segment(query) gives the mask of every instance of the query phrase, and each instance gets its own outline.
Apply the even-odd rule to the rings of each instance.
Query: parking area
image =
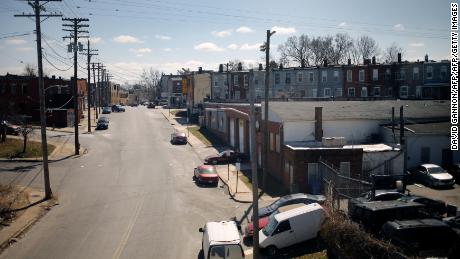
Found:
[[[451,205],[457,206],[457,208],[460,208],[460,185],[456,184],[452,188],[446,189],[433,189],[429,187],[427,187],[421,184],[415,184],[407,186],[407,188],[411,194],[425,196],[433,199],[442,200]]]

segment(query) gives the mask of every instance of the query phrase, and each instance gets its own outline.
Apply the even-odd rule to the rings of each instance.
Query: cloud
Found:
[[[33,50],[33,48],[31,47],[20,47],[16,48],[16,51],[21,52],[29,52]]]
[[[163,51],[168,52],[172,51],[172,49],[170,48],[164,48]]]
[[[345,22],[342,22],[337,26],[343,28],[348,26],[349,25]]]
[[[162,40],[171,40],[172,38],[170,36],[162,35],[155,35],[155,38]]]
[[[238,49],[238,45],[236,44],[231,44],[226,47],[229,49],[235,50]]]
[[[102,43],[103,41],[101,37],[90,37],[90,43],[96,44],[98,43]]]
[[[243,43],[240,47],[240,50],[251,50],[260,49],[258,48],[262,45],[261,43],[257,43],[252,45],[250,45],[246,43],[244,45]]]
[[[112,40],[115,42],[124,44],[137,43],[142,43],[144,42],[135,37],[127,35],[121,35],[116,37]]]
[[[236,28],[236,32],[241,33],[247,33],[254,32],[254,30],[249,27],[245,26],[243,26],[239,27],[237,30]]]
[[[396,31],[403,31],[405,30],[405,26],[404,28],[403,24],[397,24],[393,26],[393,29]]]
[[[194,48],[195,50],[204,51],[212,52],[223,51],[224,49],[220,47],[213,43],[209,42],[205,42],[194,46]]]
[[[131,52],[134,52],[139,54],[144,53],[151,53],[152,51],[152,49],[148,48],[140,48],[136,49],[130,49]]]
[[[424,47],[425,46],[424,43],[420,42],[415,42],[417,43],[409,43],[409,46],[412,47]]]
[[[272,27],[271,31],[276,31],[277,34],[284,35],[296,33],[296,29],[293,27],[285,27],[276,26]]]
[[[6,43],[12,45],[19,45],[26,44],[27,42],[26,40],[14,38],[12,39],[10,39],[6,40]]]
[[[232,30],[225,30],[221,31],[212,31],[212,35],[216,36],[217,37],[222,37],[220,38],[231,36],[232,32]]]
[[[143,57],[145,55],[141,54],[137,54],[136,57]]]

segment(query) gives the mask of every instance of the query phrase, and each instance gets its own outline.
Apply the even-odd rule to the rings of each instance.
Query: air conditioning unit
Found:
[[[322,146],[325,147],[340,147],[345,145],[346,143],[345,137],[322,137]]]

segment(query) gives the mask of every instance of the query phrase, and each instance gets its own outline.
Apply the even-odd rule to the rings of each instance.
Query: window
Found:
[[[219,86],[219,83],[217,79],[214,83],[215,88],[216,87]]]
[[[347,82],[352,82],[352,70],[347,70]]]
[[[312,89],[312,97],[317,97],[317,89],[315,88],[316,89]]]
[[[235,91],[234,95],[234,99],[238,99],[236,100],[240,99],[240,91]]]
[[[388,68],[387,67],[385,74],[385,78],[386,80],[390,80],[391,78],[391,70]]]
[[[257,85],[258,85],[258,78],[256,75],[254,78],[254,84]]]
[[[327,82],[327,71],[322,71],[322,82]]]
[[[430,147],[422,147],[421,150],[421,163],[426,163],[430,162]]]
[[[274,148],[276,148],[276,152],[279,153],[280,151],[280,136],[281,135],[277,134],[275,136],[276,147]]]
[[[291,73],[286,73],[285,83],[288,84],[292,83],[291,82]]]
[[[427,66],[426,77],[428,79],[432,79],[433,77],[433,67],[431,66]]]
[[[10,93],[13,95],[17,94],[16,93],[16,83],[12,83],[10,87]]]
[[[300,82],[298,83],[302,82],[303,76],[302,77],[302,73],[299,72],[298,74],[297,72],[297,82]]]
[[[392,87],[388,88],[387,93],[388,91],[388,96],[392,96],[392,88],[390,88]]]
[[[243,78],[244,82],[244,86],[248,86],[248,75],[244,75]]]
[[[275,138],[274,134],[270,132],[270,151],[274,151],[275,149]]]
[[[335,91],[336,91],[335,96],[340,97],[343,95],[343,89],[341,88],[336,88]]]
[[[447,66],[441,66],[440,74],[441,78],[441,80],[446,80],[447,78]]]
[[[280,74],[279,73],[275,73],[275,84],[279,84],[280,82]]]
[[[331,95],[331,89],[329,88],[325,88],[324,91],[324,97],[330,97]]]
[[[359,80],[360,82],[364,82],[365,75],[365,71],[363,70],[359,70]]]
[[[291,230],[291,226],[290,225],[289,220],[285,220],[285,221],[279,223],[275,231],[273,232],[272,236],[283,232]]]
[[[314,81],[314,74],[311,72],[309,72],[309,81],[312,82]]]
[[[6,93],[6,88],[7,88],[6,84],[0,84],[0,94],[2,94]]]
[[[362,87],[361,90],[361,97],[367,97],[368,96],[367,87]]]
[[[318,163],[308,163],[307,166],[307,178],[308,184],[313,184],[316,182],[318,182],[319,175],[318,174]]]
[[[376,81],[378,80],[378,69],[373,69],[373,80]]]
[[[419,67],[414,67],[413,70],[413,80],[418,80],[419,78]]]
[[[334,70],[333,72],[334,82],[337,82],[339,78],[339,71],[338,70]]]
[[[234,86],[238,86],[238,82],[239,84],[238,80],[239,82],[238,77],[237,75],[236,75],[233,76]]]
[[[355,88],[353,87],[349,87],[348,90],[348,96],[350,97],[354,97],[355,95]]]
[[[340,162],[340,174],[347,177],[350,177],[350,162]]]
[[[403,98],[407,98],[408,96],[408,86],[401,86],[400,91],[400,97]]]
[[[380,96],[380,91],[381,93],[380,88],[381,87],[374,87],[373,90],[373,96]]]

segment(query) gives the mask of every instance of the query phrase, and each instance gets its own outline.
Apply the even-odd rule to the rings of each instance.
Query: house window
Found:
[[[367,87],[362,87],[361,90],[361,97],[367,97],[368,96]]]
[[[378,79],[378,69],[373,69],[373,81],[377,81]]]
[[[316,89],[312,89],[312,97],[317,97],[317,89],[315,88]]]
[[[322,71],[322,82],[327,82],[327,71]]]
[[[254,78],[254,84],[257,85],[258,85],[258,78],[256,75]]]
[[[359,80],[360,82],[364,82],[365,75],[365,71],[363,70],[359,70]]]
[[[275,84],[279,84],[280,82],[280,74],[279,73],[275,73]]]
[[[331,95],[331,89],[329,88],[324,88],[324,97],[330,97]]]
[[[237,75],[236,75],[233,76],[234,86],[238,86],[238,82],[239,84],[238,80],[239,82],[238,77]]]
[[[430,147],[422,147],[421,150],[421,163],[426,163],[430,162]]]
[[[234,95],[234,99],[238,99],[236,100],[240,99],[240,91],[235,91]]]
[[[391,70],[388,68],[387,67],[385,74],[385,78],[386,80],[390,80],[391,78]]]
[[[380,96],[380,91],[381,93],[380,88],[381,87],[374,87],[373,90],[373,96]]]
[[[6,84],[0,84],[0,93],[2,94],[6,93],[6,88],[7,88]]]
[[[340,162],[340,174],[347,177],[350,177],[350,162]]]
[[[214,83],[215,88],[216,87],[219,86],[219,81],[217,79]]]
[[[441,75],[441,80],[446,80],[447,78],[447,66],[441,66],[440,77]]]
[[[389,90],[386,92],[388,92],[388,96],[392,96],[392,88],[391,87],[387,89]]]
[[[407,98],[408,96],[408,86],[401,86],[400,91],[400,97],[403,98]]]
[[[248,75],[244,75],[243,78],[244,82],[244,86],[248,86]]]
[[[400,78],[401,80],[405,80],[406,79],[405,76],[405,70],[403,67],[400,71]]]
[[[279,153],[280,151],[280,136],[281,135],[277,134],[275,136],[276,147],[274,148],[276,148],[276,152]]]
[[[334,82],[337,82],[339,78],[339,71],[338,70],[334,70],[333,72]]]
[[[299,72],[298,74],[297,72],[297,82],[300,82],[298,83],[302,82],[303,76],[302,77],[302,73]]]
[[[335,96],[340,97],[343,95],[343,89],[341,88],[336,88],[335,91],[335,93],[336,91]]]
[[[433,67],[431,66],[427,66],[426,77],[428,79],[432,79],[433,77]]]
[[[350,97],[354,97],[355,95],[355,88],[353,87],[349,87],[348,90],[348,96]]]
[[[16,93],[16,83],[12,83],[10,87],[10,93],[13,95],[17,94]]]
[[[21,89],[22,95],[27,95],[28,92],[27,83],[22,83],[21,85]]]
[[[314,81],[314,75],[311,71],[309,74],[309,81],[312,82]]]
[[[418,80],[419,78],[419,67],[414,67],[413,70],[413,80]]]
[[[275,134],[271,132],[270,133],[270,151],[274,151],[275,149]]]
[[[347,82],[352,82],[352,70],[347,70]]]
[[[291,82],[291,73],[286,73],[285,83],[288,84],[292,83]]]

